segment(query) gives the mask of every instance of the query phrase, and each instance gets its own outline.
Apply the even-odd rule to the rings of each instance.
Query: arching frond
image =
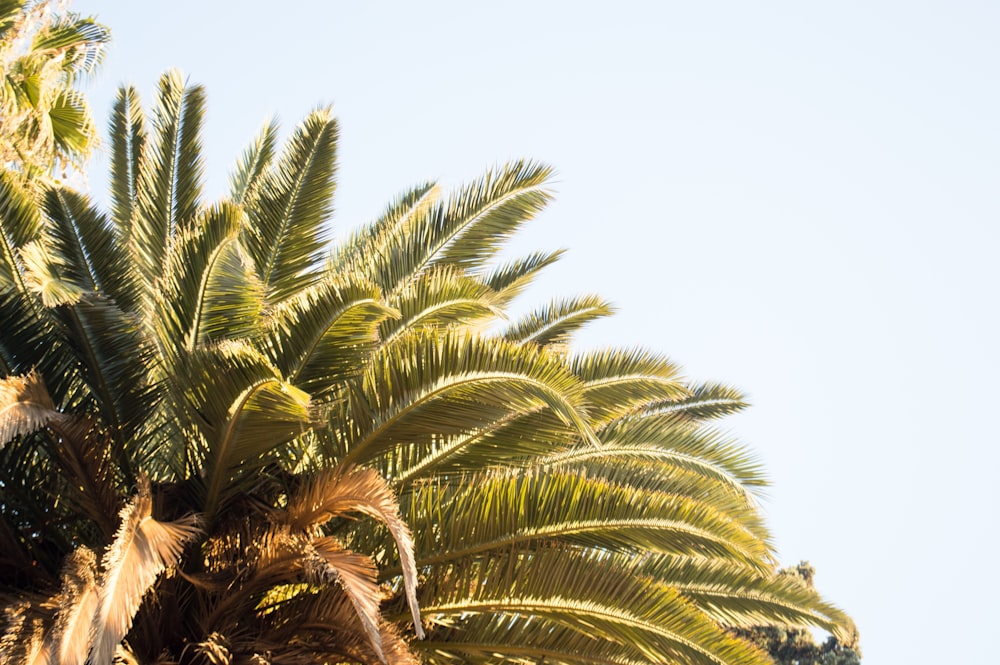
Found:
[[[339,277],[331,274],[320,283],[295,295],[274,308],[264,323],[261,335],[264,349],[275,365],[288,380],[319,397],[325,397],[334,386],[361,373],[378,340],[378,324],[386,318],[399,314],[383,302],[379,289],[368,282]]]
[[[538,274],[545,268],[553,264],[561,258],[566,250],[557,250],[550,252],[536,252],[501,265],[483,276],[482,281],[496,292],[496,299],[499,304],[507,305],[527,288]]]
[[[290,499],[286,513],[289,526],[305,531],[336,517],[358,512],[377,519],[387,527],[394,538],[401,563],[401,572],[417,635],[422,638],[423,632],[416,596],[417,572],[414,561],[413,542],[410,530],[400,517],[398,502],[385,480],[371,469],[346,467],[326,470],[309,479],[298,493]]]
[[[712,620],[681,599],[678,593],[668,587],[649,584],[634,575],[630,562],[598,551],[562,548],[549,548],[486,561],[481,564],[456,568],[451,575],[434,577],[422,590],[423,606],[431,623],[457,624],[461,617],[472,615],[508,616],[513,615],[536,617],[601,639],[619,643],[625,642],[649,663],[740,663],[766,665],[770,660],[748,644],[730,636]],[[503,654],[504,644],[497,644],[496,653]]]
[[[392,446],[405,445],[473,431],[503,417],[511,411],[546,406],[586,440],[596,441],[584,417],[579,382],[566,368],[559,358],[536,348],[524,347],[454,331],[434,332],[416,331],[379,350],[366,371],[359,389],[350,393],[343,406],[348,412],[337,415],[351,428],[336,432],[347,463],[368,461]]]
[[[668,555],[650,556],[643,562],[639,574],[676,589],[721,625],[744,627],[779,624],[819,627],[832,633],[846,644],[852,643],[856,630],[853,623],[841,610],[822,600],[815,590],[793,576],[774,573],[764,575],[758,570],[752,569],[731,560],[717,559],[708,560]]]
[[[614,311],[610,304],[596,296],[585,296],[577,298],[553,301],[549,306],[540,309],[511,324],[501,335],[506,339],[522,343],[528,342],[540,345],[556,345],[565,344],[575,332],[591,321],[611,315]]]

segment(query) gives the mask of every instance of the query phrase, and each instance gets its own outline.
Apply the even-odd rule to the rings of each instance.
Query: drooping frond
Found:
[[[750,487],[764,487],[767,483],[760,461],[738,442],[711,429],[689,421],[676,413],[655,413],[644,416],[627,416],[610,424],[601,430],[602,443],[608,447],[607,454],[615,454],[611,448],[622,448],[631,451],[622,454],[633,454],[659,456],[661,451],[699,459],[714,465],[743,485]],[[567,453],[567,457],[572,457],[575,453]]]
[[[275,304],[314,284],[321,274],[320,260],[323,255],[328,233],[325,224],[332,210],[332,197],[335,189],[337,124],[328,108],[311,113],[295,130],[279,160],[273,164],[259,177],[255,195],[248,205],[249,222],[244,233],[244,241],[266,291],[268,304]]]
[[[472,615],[535,617],[619,644],[625,642],[648,662],[657,663],[725,664],[766,665],[771,660],[748,644],[730,636],[712,620],[681,599],[679,593],[669,587],[652,584],[634,574],[634,566],[629,560],[598,551],[555,547],[523,552],[484,561],[480,564],[456,567],[450,575],[433,577],[422,590],[423,606],[430,622],[461,627],[460,618]],[[505,644],[495,644],[493,652],[503,657]]]
[[[682,379],[678,366],[661,355],[637,349],[617,349],[610,348],[575,355],[570,358],[570,366],[585,384],[585,397],[591,405],[590,414],[595,427],[647,405],[653,404],[665,399],[680,399],[688,396],[689,392]]]
[[[332,538],[321,538],[314,541],[310,547],[314,563],[308,569],[313,582],[338,584],[349,598],[380,661],[386,663],[379,627],[380,619],[379,603],[381,594],[377,579],[377,570],[370,558],[345,550]]]
[[[412,536],[410,530],[400,517],[398,501],[386,481],[372,469],[353,467],[327,469],[308,480],[296,495],[290,498],[286,514],[288,523],[293,529],[308,530],[333,518],[357,512],[373,517],[385,525],[394,538],[399,556],[406,594],[417,635],[422,638],[423,632],[416,596],[417,572],[414,560]]]
[[[544,346],[565,344],[575,332],[591,321],[611,315],[614,311],[610,304],[597,296],[584,296],[576,298],[554,301],[549,305],[523,317],[509,326],[501,335],[506,339],[522,343],[529,342]]]
[[[586,440],[596,441],[583,413],[580,382],[571,374],[559,358],[535,347],[526,347],[450,330],[446,331],[417,331],[399,338],[376,354],[365,373],[361,385],[349,395],[343,406],[349,413],[341,414],[352,427],[336,432],[347,463],[367,461],[393,446],[402,446],[474,431],[504,417],[512,411],[545,406]]]
[[[204,483],[204,509],[210,516],[231,496],[239,492],[243,483],[254,482],[256,472],[270,462],[279,460],[284,445],[308,429],[311,419],[309,395],[282,380],[277,371],[262,354],[245,342],[226,341],[216,345],[197,349],[186,359],[180,369],[185,395],[184,409],[201,434],[200,440],[189,444],[191,471],[199,473]]]
[[[198,521],[193,515],[171,522],[160,522],[152,517],[152,500],[148,481],[141,480],[137,496],[120,513],[121,525],[115,539],[104,556],[99,584],[99,601],[93,629],[92,646],[89,662],[95,665],[111,665],[118,646],[127,633],[142,599],[162,573],[176,564],[186,544],[199,534]]]
[[[659,478],[587,477],[587,466],[502,470],[417,485],[412,491],[408,514],[417,534],[417,565],[461,564],[465,560],[490,554],[506,556],[506,551],[557,540],[605,550],[668,552],[691,555],[724,557],[755,565],[770,558],[769,547],[741,523],[741,514],[729,514],[705,498],[665,492]],[[435,530],[429,519],[450,525],[447,534]]]
[[[56,410],[40,374],[33,371],[26,375],[9,377],[0,379],[0,448],[17,436],[33,432],[53,422],[60,422],[66,417]]]
[[[85,547],[80,547],[69,556],[64,569],[60,593],[56,598],[56,622],[47,640],[47,645],[52,665],[85,665],[91,644],[91,631],[99,600],[99,592],[96,582],[96,557],[92,551]]]
[[[669,555],[659,555],[647,558],[641,566],[640,574],[677,590],[722,625],[740,627],[780,624],[819,627],[832,633],[845,644],[851,644],[855,637],[856,630],[853,623],[842,611],[823,600],[816,591],[794,576],[772,573],[764,575],[758,570],[752,569],[731,560],[694,558]]]

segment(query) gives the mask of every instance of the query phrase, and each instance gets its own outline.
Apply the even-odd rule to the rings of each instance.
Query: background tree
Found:
[[[829,635],[822,644],[817,644],[811,630],[800,627],[773,625],[764,625],[750,628],[738,629],[734,631],[739,636],[749,640],[767,652],[777,665],[858,665],[861,661],[860,649],[856,643],[843,643],[834,635]],[[814,588],[815,569],[807,562],[801,562],[798,566],[780,570],[779,574],[793,579],[810,588]]]
[[[65,3],[54,0],[0,0],[0,68],[3,78],[0,82],[0,166],[34,177],[48,177],[55,169],[61,172],[82,167],[96,145],[98,136],[86,98],[77,88],[82,79],[94,72],[109,40],[109,30],[92,19],[64,11]]]

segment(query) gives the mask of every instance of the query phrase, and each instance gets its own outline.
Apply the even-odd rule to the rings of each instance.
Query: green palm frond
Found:
[[[421,591],[422,605],[431,623],[457,624],[462,617],[473,615],[531,616],[616,643],[625,642],[649,663],[740,663],[748,665],[766,665],[771,660],[748,644],[730,636],[714,622],[684,600],[670,587],[650,584],[633,574],[631,561],[598,551],[558,547],[518,553],[455,569],[451,575],[430,578]],[[497,644],[495,652],[503,655],[504,644]]]
[[[566,250],[557,250],[550,252],[536,252],[503,264],[482,276],[482,281],[496,292],[497,303],[507,305],[527,288],[542,270],[558,261]]]
[[[698,459],[713,465],[745,486],[755,489],[769,484],[763,473],[761,462],[740,443],[710,428],[694,423],[673,411],[642,416],[627,416],[612,423],[601,430],[601,438],[607,454],[646,455],[661,459],[663,453],[675,453],[679,455],[676,463],[680,463],[681,456]],[[566,457],[571,458],[575,455],[586,456],[586,450],[576,453],[567,453]]]
[[[715,419],[741,411],[748,406],[745,395],[737,389],[723,384],[709,383],[704,383],[690,387],[690,395],[678,400],[667,400],[648,406],[647,411],[651,413],[668,413],[697,421]]]
[[[669,555],[658,555],[647,558],[641,566],[639,574],[676,589],[720,624],[738,627],[779,624],[819,627],[832,633],[846,644],[851,643],[856,631],[853,623],[842,611],[823,600],[816,591],[795,577],[773,573],[763,575],[758,571],[731,560],[694,558]]]
[[[443,267],[425,272],[391,301],[400,313],[399,317],[383,321],[381,325],[381,337],[385,343],[407,330],[423,327],[454,326],[482,322],[497,316],[500,312],[492,305],[493,291],[481,282],[450,267]]]
[[[117,241],[109,219],[80,194],[66,188],[54,188],[45,192],[43,206],[47,223],[46,230],[50,238],[46,250],[63,258],[64,267],[62,277],[86,292],[100,292],[120,303],[127,302],[130,278],[128,258]]]
[[[180,373],[186,419],[200,432],[200,438],[190,443],[188,449],[190,472],[201,475],[204,486],[204,511],[211,516],[232,496],[238,494],[243,483],[252,483],[258,470],[285,455],[284,446],[312,426],[309,395],[283,381],[275,368],[256,349],[244,342],[226,341],[213,346],[199,348],[184,360]]]
[[[346,455],[343,461],[354,463],[370,460],[392,447],[436,440],[440,438],[475,431],[517,410],[546,406],[585,440],[596,441],[584,415],[579,382],[557,357],[542,350],[488,339],[457,331],[419,331],[397,338],[393,344],[379,349],[365,372],[361,385],[349,394],[343,406],[347,413],[338,414],[349,427],[334,433]]]
[[[431,181],[416,186],[397,196],[378,219],[352,232],[344,241],[337,244],[331,256],[331,266],[338,271],[361,271],[372,279],[377,279],[377,274],[371,270],[372,257],[385,256],[392,252],[392,246],[412,223],[414,219],[425,217],[440,198],[440,187]],[[390,290],[395,284],[382,281],[379,285]]]
[[[23,268],[19,255],[21,248],[39,238],[42,231],[42,219],[30,195],[17,181],[12,173],[0,170],[0,287],[10,284],[25,294],[28,290],[23,280],[22,272]]]
[[[260,177],[256,192],[247,210],[249,221],[244,234],[244,241],[267,292],[268,304],[275,304],[316,283],[322,274],[319,265],[324,253],[327,236],[325,224],[332,210],[332,197],[335,189],[337,124],[330,111],[326,109],[313,112],[295,130],[278,162],[274,164]]]
[[[119,88],[113,106],[108,131],[110,138],[110,194],[113,218],[119,241],[122,246],[127,246],[132,232],[131,223],[136,212],[140,163],[147,139],[144,114],[139,94],[133,86]]]
[[[288,380],[319,398],[326,397],[334,386],[361,373],[378,340],[378,324],[387,317],[397,316],[398,312],[383,303],[380,290],[372,284],[345,276],[330,274],[320,283],[295,295],[272,309],[261,328],[262,347],[275,365]]]
[[[593,423],[605,423],[643,406],[653,404],[661,400],[680,399],[688,396],[689,392],[682,380],[678,366],[661,355],[638,349],[617,349],[609,348],[576,355],[570,358],[570,366],[585,384],[585,397],[591,405],[590,413]]]
[[[644,484],[628,478],[588,477],[585,466],[552,469],[504,470],[417,485],[411,495],[407,516],[417,535],[417,562],[419,566],[449,564],[488,554],[503,555],[506,551],[558,540],[606,550],[647,551],[730,558],[753,566],[770,559],[770,549],[735,517],[702,499],[663,492],[660,478],[647,477]],[[447,534],[438,533],[427,520],[432,516],[435,521],[450,524]]]
[[[238,235],[242,227],[242,211],[234,205],[223,203],[203,212],[187,232],[182,233],[171,246],[164,260],[163,273],[156,279],[156,294],[153,299],[154,316],[153,327],[162,354],[171,361],[182,353],[191,353],[199,344],[209,342],[211,332],[218,334],[226,328],[221,318],[233,315],[238,328],[242,322],[240,318],[253,317],[260,308],[255,305],[253,291],[239,256]]]
[[[558,300],[523,317],[509,326],[501,334],[506,339],[522,343],[529,342],[541,345],[562,345],[567,343],[575,332],[591,321],[611,315],[614,311],[610,304],[597,296],[583,296],[577,298]]]
[[[278,139],[279,127],[276,119],[271,119],[245,150],[242,156],[230,178],[230,197],[235,204],[242,205],[254,197],[267,169],[272,163]]]
[[[160,275],[171,239],[188,228],[199,209],[203,175],[200,135],[204,112],[204,91],[200,86],[185,87],[179,72],[172,71],[160,77],[153,126],[154,138],[141,152],[138,172],[136,213],[132,218],[130,248],[140,273],[150,284]]]
[[[503,662],[541,662],[564,663],[568,665],[643,665],[650,661],[642,652],[626,643],[604,639],[589,632],[538,617],[514,613],[470,615],[448,624],[437,626],[429,631],[427,639],[414,645],[420,652],[424,662],[430,665],[452,665],[456,663],[495,664]]]
[[[479,180],[465,187],[446,200],[429,207],[419,206],[379,246],[385,248],[368,257],[377,281],[388,294],[393,294],[403,289],[425,271],[436,265],[449,265],[469,271],[481,268],[496,252],[504,241],[546,204],[550,197],[545,187],[550,171],[549,167],[522,161],[509,164],[488,173]]]

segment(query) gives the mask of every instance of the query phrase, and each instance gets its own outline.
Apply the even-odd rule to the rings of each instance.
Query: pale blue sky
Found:
[[[176,66],[208,89],[207,148],[210,193],[220,194],[238,152],[272,112],[289,127],[319,103],[333,103],[342,130],[336,228],[339,233],[371,218],[401,189],[430,177],[457,186],[498,161],[529,155],[558,168],[558,201],[517,239],[518,248],[570,249],[527,299],[596,291],[618,304],[620,313],[583,334],[584,345],[640,345],[667,352],[695,378],[728,381],[748,391],[755,407],[727,424],[763,458],[774,484],[766,508],[783,562],[813,561],[821,591],[857,618],[867,663],[995,663],[999,584],[995,569],[1000,511],[998,435],[994,426],[1000,370],[1000,318],[997,313],[1000,148],[1000,4],[992,2],[421,2],[136,2],[75,0],[74,10],[96,14],[114,30],[115,45],[90,93],[103,123],[116,85],[128,79],[149,95],[160,71]],[[97,163],[90,182],[103,198],[105,164]]]

